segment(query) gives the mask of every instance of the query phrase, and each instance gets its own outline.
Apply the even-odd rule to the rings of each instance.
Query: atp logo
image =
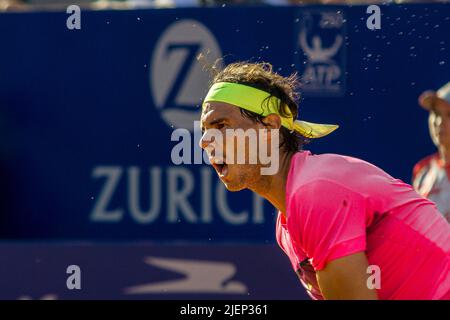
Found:
[[[306,95],[315,96],[338,96],[344,94],[345,74],[344,38],[345,34],[344,21],[341,11],[314,11],[312,12],[305,12],[300,20],[297,41],[297,45],[303,53],[306,61],[297,61],[297,65],[302,72],[303,91]]]
[[[306,37],[306,33],[303,29],[300,34],[300,43],[303,50],[308,58],[308,61],[313,64],[320,63],[333,63],[332,58],[337,52],[342,44],[342,36],[336,36],[334,43],[330,47],[326,48],[323,47],[321,37],[316,35],[312,37],[312,47],[309,47]]]
[[[162,34],[157,43],[151,59],[150,86],[155,106],[159,111],[163,120],[172,128],[183,128],[193,131],[193,121],[199,119],[201,109],[199,108],[208,88],[209,74],[203,70],[202,66],[195,58],[201,53],[207,53],[208,61],[212,62],[223,55],[214,36],[207,27],[198,21],[189,19],[177,21],[169,26]]]

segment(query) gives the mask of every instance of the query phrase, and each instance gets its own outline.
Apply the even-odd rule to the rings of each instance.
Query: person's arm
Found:
[[[371,275],[367,273],[368,263],[366,256],[364,252],[361,252],[350,255],[328,262],[326,266],[321,270],[316,271],[317,280],[322,294],[325,299],[340,300],[377,300],[378,298],[376,289],[369,289],[367,285],[367,279]]]

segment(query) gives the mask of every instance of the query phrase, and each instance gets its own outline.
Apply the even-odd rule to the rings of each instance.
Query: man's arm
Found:
[[[378,300],[376,289],[369,289],[367,285],[367,279],[371,275],[367,273],[368,263],[366,256],[364,252],[360,252],[331,261],[325,266],[325,268],[316,272],[318,284],[325,299],[340,300],[338,299],[348,300],[352,299],[359,300]]]

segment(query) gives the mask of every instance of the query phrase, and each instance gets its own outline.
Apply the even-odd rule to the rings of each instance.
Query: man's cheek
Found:
[[[236,163],[235,160],[237,155],[236,148],[236,141],[235,137],[233,137],[227,136],[224,140],[224,145],[225,155],[226,157],[225,162],[228,164],[232,164]]]

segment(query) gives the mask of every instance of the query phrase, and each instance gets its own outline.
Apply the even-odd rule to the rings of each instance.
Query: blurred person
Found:
[[[336,5],[369,4],[378,4],[391,2],[391,0],[266,0],[266,2],[275,5],[306,5],[323,4]]]
[[[261,5],[265,5],[267,1],[263,0],[199,0],[201,6],[244,6]]]
[[[182,8],[189,7],[196,7],[200,6],[200,1],[198,0],[153,0],[154,4],[153,4],[155,8],[179,8],[184,7]]]
[[[208,155],[210,161],[220,179],[229,191],[249,189],[268,200],[278,211],[276,226],[276,238],[279,245],[289,258],[293,269],[310,296],[314,299],[450,299],[450,227],[431,201],[421,196],[409,185],[392,177],[378,167],[357,158],[334,154],[315,155],[301,148],[309,139],[320,138],[333,132],[338,126],[312,123],[298,120],[298,79],[296,74],[284,77],[274,72],[270,63],[236,62],[221,70],[215,65],[209,68],[215,75],[202,106],[201,121],[202,137],[199,143]],[[277,155],[278,169],[273,175],[264,175],[261,171],[268,166],[260,159],[256,162],[239,164],[228,160],[242,154],[248,159],[258,146],[247,143],[238,149],[235,137],[227,134],[240,131],[256,131],[259,139],[278,152],[270,152]],[[369,271],[377,269],[380,282],[369,284]],[[280,138],[279,148],[274,149],[278,137],[277,132]]]
[[[193,7],[198,7],[200,3],[200,0],[98,0],[93,3],[94,8],[99,9],[133,9],[156,8],[170,8]]]
[[[80,0],[75,3],[70,0],[19,0],[20,8],[28,10],[46,10],[65,11],[69,5],[77,5],[82,8],[86,8],[87,9],[92,8],[92,3],[96,0]]]
[[[0,11],[20,11],[24,10],[29,9],[27,5],[25,4],[23,0],[0,0]]]
[[[415,3],[446,3],[450,1],[450,0],[394,0],[393,2],[397,4]]]
[[[450,221],[450,81],[437,91],[426,91],[419,96],[419,105],[429,112],[428,122],[430,135],[433,142],[437,148],[437,152],[424,158],[414,166],[412,179],[413,185],[417,192],[435,202],[439,210],[449,223]]]

